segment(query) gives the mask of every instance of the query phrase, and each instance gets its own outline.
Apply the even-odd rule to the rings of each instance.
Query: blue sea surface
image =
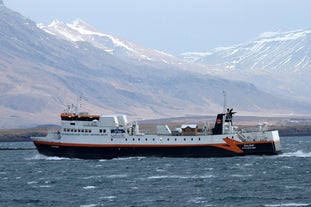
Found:
[[[48,157],[41,155],[34,149],[34,145],[30,142],[18,143],[0,143],[0,152],[0,206],[60,206],[95,207],[99,206],[164,207],[176,206],[180,207],[187,206],[228,206],[274,207],[311,206],[311,137],[282,137],[282,143],[283,154],[275,156],[253,156],[222,158],[172,158],[136,157],[107,160],[90,160],[70,159],[54,157]],[[15,150],[6,150],[10,148]]]

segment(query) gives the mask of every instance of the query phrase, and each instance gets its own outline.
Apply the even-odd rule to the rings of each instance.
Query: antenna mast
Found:
[[[223,90],[224,100],[223,109],[223,113],[226,113],[226,111],[227,105],[226,107],[227,103],[226,96],[226,92],[227,91]]]

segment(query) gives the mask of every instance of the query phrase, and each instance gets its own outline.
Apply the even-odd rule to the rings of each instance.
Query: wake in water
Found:
[[[66,158],[58,157],[54,156],[56,157],[49,157],[41,154],[37,154],[34,156],[29,158],[25,158],[25,160],[70,160],[70,158]]]
[[[293,152],[284,153],[278,156],[285,157],[311,157],[311,152],[304,152],[301,150],[297,150],[299,151]]]

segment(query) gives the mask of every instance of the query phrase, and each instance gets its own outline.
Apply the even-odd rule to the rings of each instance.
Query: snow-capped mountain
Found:
[[[281,98],[270,94],[258,89],[252,84],[240,81],[228,80],[210,75],[196,73],[185,70],[187,66],[190,70],[197,69],[194,64],[175,64],[173,60],[182,61],[157,51],[143,48],[139,50],[128,42],[102,33],[80,22],[70,25],[64,24],[59,28],[66,29],[67,38],[62,38],[54,32],[38,28],[36,23],[5,7],[0,1],[0,93],[0,107],[2,118],[0,122],[0,128],[24,127],[39,124],[59,123],[58,115],[65,106],[74,102],[78,96],[83,96],[82,110],[98,113],[114,113],[127,114],[130,120],[145,118],[145,119],[193,115],[214,114],[222,110],[223,99],[222,90],[227,91],[228,102],[242,114],[257,112],[261,114],[294,113],[307,113],[308,109],[305,103]],[[126,52],[127,58],[116,55],[119,48]],[[134,51],[141,51],[141,53],[130,53]],[[56,21],[54,25],[60,25]],[[104,44],[105,40],[110,44]],[[136,57],[132,59],[127,57]]]
[[[90,43],[94,46],[98,48],[102,49],[111,54],[121,59],[128,61],[143,62],[144,64],[149,63],[156,64],[154,63],[171,64],[179,64],[183,62],[183,61],[173,56],[157,50],[146,48],[134,43],[102,32],[93,27],[86,23],[81,20],[76,20],[71,23],[64,23],[55,19],[52,23],[46,26],[42,24],[38,24],[38,27],[49,33],[58,37],[64,39],[75,42],[81,41]]]
[[[182,54],[181,57],[188,62],[193,62],[205,64],[209,65],[209,70],[205,70],[205,73],[211,73],[220,75],[222,77],[250,82],[256,85],[260,89],[277,95],[289,97],[293,99],[306,101],[311,103],[311,85],[309,78],[311,75],[311,30],[298,30],[286,32],[278,33],[267,32],[260,35],[254,41],[226,47],[216,48],[206,53],[196,52],[190,52]]]
[[[274,72],[272,71],[283,72],[302,72],[311,69],[311,30],[295,30],[297,31],[282,32],[284,33],[269,32],[261,34],[258,38],[253,41],[232,46],[219,48],[213,50],[205,53],[191,52],[180,54],[187,61],[203,63],[210,65],[217,66],[221,68],[252,71],[260,72],[264,71]]]

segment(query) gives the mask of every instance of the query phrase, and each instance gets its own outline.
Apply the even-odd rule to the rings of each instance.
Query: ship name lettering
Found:
[[[256,149],[256,146],[253,144],[244,144],[242,148],[243,149]]]

